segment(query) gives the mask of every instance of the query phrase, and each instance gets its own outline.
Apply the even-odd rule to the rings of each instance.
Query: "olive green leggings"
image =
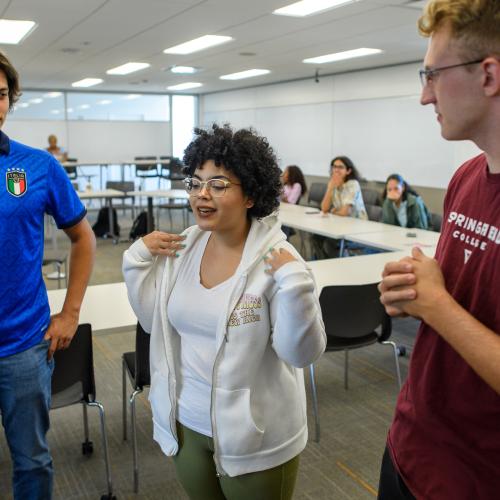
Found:
[[[299,455],[280,466],[265,470],[233,477],[225,476],[218,477],[213,458],[213,439],[191,430],[177,422],[177,429],[179,444],[179,452],[174,458],[178,478],[191,500],[290,500],[292,497],[297,475],[299,463]]]

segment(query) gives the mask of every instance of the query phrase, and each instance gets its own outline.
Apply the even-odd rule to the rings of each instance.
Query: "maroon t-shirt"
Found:
[[[399,395],[394,418],[388,437],[388,443],[395,466],[414,496],[427,500],[489,500],[500,499],[500,396],[479,377],[453,348],[428,325],[421,323],[410,364],[409,376]],[[445,197],[443,225],[436,256],[444,275],[447,289],[459,304],[484,325],[500,335],[500,175],[489,174],[485,155],[480,155],[464,164],[453,177]]]

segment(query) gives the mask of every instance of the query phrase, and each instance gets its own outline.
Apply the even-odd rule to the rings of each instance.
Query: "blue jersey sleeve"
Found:
[[[73,226],[82,220],[86,214],[86,209],[80,199],[63,167],[55,159],[50,158],[49,163],[47,183],[48,187],[46,213],[52,215],[59,229],[65,229]]]

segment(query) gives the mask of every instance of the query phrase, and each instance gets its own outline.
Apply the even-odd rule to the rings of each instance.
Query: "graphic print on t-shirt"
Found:
[[[8,168],[6,174],[6,187],[8,192],[15,197],[19,197],[25,194],[27,190],[27,179],[25,170],[20,168]]]
[[[473,249],[478,249],[484,252],[489,245],[500,245],[500,229],[496,226],[487,222],[456,211],[451,211],[448,216],[447,223],[452,224],[451,236]],[[472,253],[471,249],[466,249],[464,256],[464,263],[467,263]]]
[[[260,322],[261,318],[258,309],[262,309],[262,298],[256,295],[246,293],[244,294],[232,313],[230,317],[228,326],[233,327],[248,323]]]

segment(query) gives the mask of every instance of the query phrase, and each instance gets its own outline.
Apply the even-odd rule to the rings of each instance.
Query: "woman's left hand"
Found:
[[[281,247],[279,250],[271,249],[267,255],[264,259],[265,263],[268,267],[265,272],[272,275],[280,268],[288,262],[292,262],[297,260],[291,253]]]

